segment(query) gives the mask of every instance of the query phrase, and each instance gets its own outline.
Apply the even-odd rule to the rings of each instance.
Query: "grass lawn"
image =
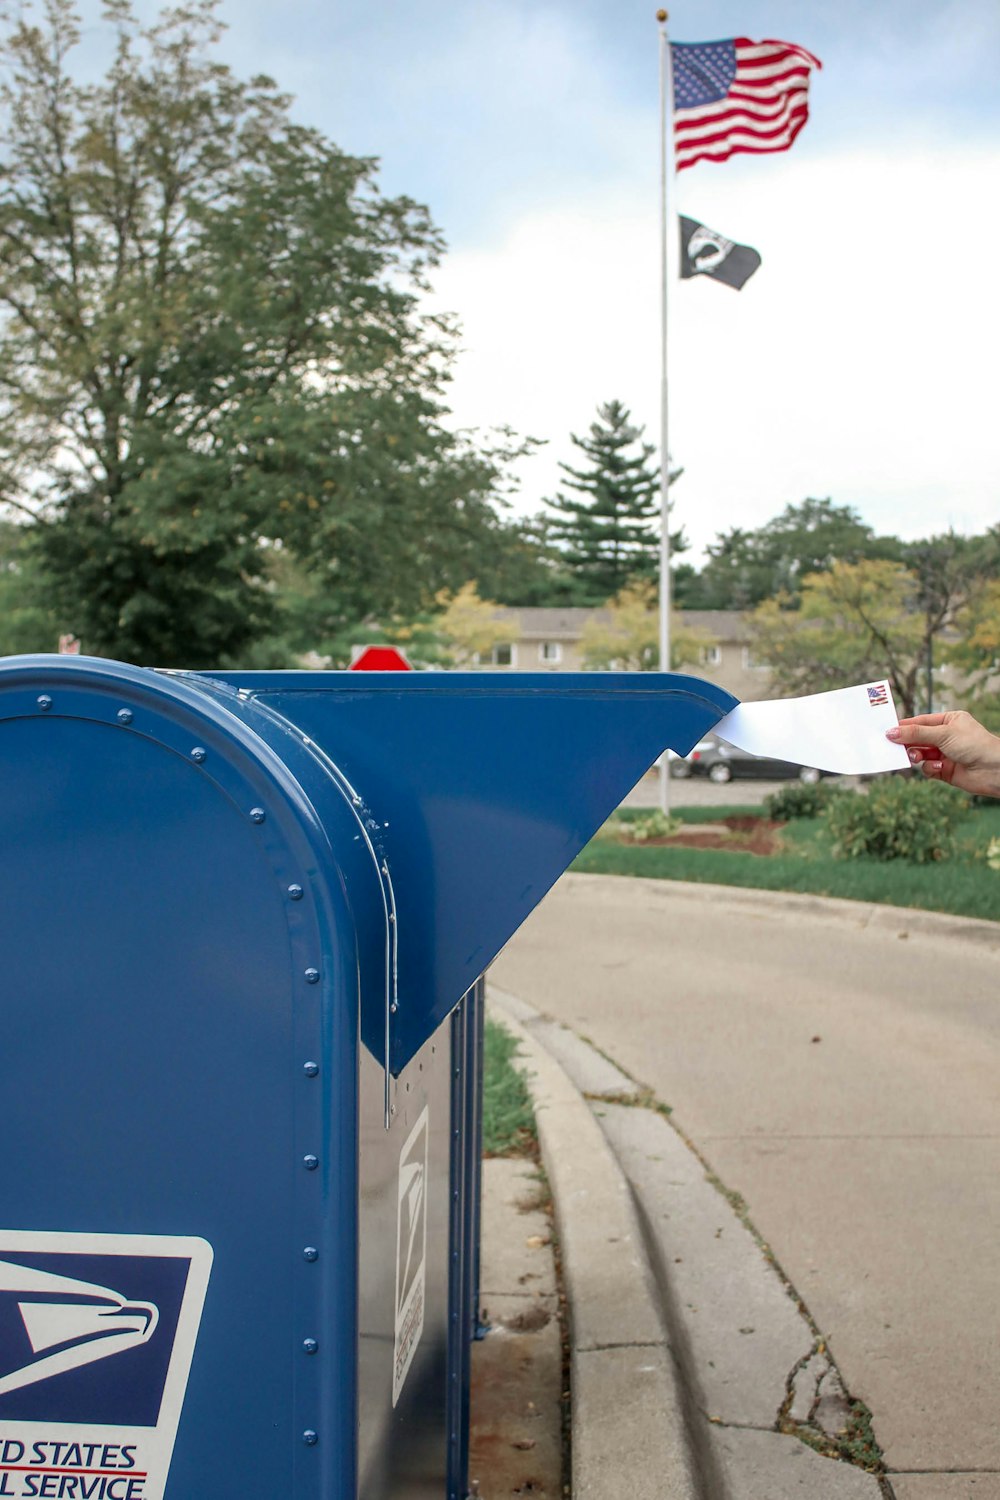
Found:
[[[769,857],[715,848],[699,849],[661,845],[629,845],[614,836],[615,821],[629,822],[647,814],[637,809],[623,810],[581,853],[571,868],[579,872],[628,875],[801,892],[940,911],[1000,921],[1000,872],[989,868],[983,854],[991,839],[1000,838],[1000,802],[994,807],[971,807],[957,829],[958,850],[954,856],[937,863],[926,864],[858,858],[844,860],[833,858],[830,836],[822,819],[794,820],[782,829],[780,850]],[[767,816],[761,807],[730,806],[683,809],[674,814],[689,823],[722,820],[734,816]]]
[[[518,1049],[518,1042],[502,1025],[487,1019],[484,1038],[483,1121],[483,1154],[489,1156],[532,1154],[537,1145],[537,1135],[530,1097],[523,1073],[514,1060]]]

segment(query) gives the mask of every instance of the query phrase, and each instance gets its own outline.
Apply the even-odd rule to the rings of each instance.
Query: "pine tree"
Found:
[[[567,477],[565,489],[577,492],[579,500],[561,491],[546,504],[557,514],[550,524],[550,536],[562,550],[564,563],[572,579],[574,604],[602,604],[632,582],[654,578],[658,572],[659,544],[659,468],[652,460],[655,448],[642,440],[644,429],[632,424],[629,411],[617,400],[598,407],[598,416],[585,438],[572,434],[572,441],[588,459],[588,467],[578,468],[559,463]],[[679,536],[676,541],[682,549],[685,543]]]

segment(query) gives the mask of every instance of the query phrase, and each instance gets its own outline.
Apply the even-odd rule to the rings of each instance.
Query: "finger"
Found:
[[[925,725],[938,726],[947,723],[947,715],[941,712],[910,716],[905,716],[899,721],[901,725],[907,726],[914,725]]]
[[[898,725],[886,731],[886,736],[889,740],[907,746],[940,746],[948,732],[948,725],[941,723],[935,725],[924,722],[903,721]],[[921,716],[926,719],[938,716]]]

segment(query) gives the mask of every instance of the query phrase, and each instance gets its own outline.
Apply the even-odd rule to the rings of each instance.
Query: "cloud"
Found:
[[[854,505],[878,529],[915,537],[947,528],[974,531],[996,521],[1000,442],[994,408],[996,350],[1000,344],[1000,295],[991,251],[1000,236],[1000,205],[986,188],[1000,172],[1000,147],[962,151],[857,151],[814,160],[758,159],[756,175],[706,176],[705,192],[682,176],[683,211],[762,251],[763,267],[742,292],[700,281],[671,285],[670,450],[686,471],[677,493],[678,514],[698,549],[730,525],[757,525],[808,494]],[[557,460],[574,457],[567,434],[586,430],[599,402],[621,398],[657,442],[659,415],[658,217],[653,184],[648,197],[630,191],[583,194],[521,216],[494,246],[450,254],[437,279],[434,302],[458,312],[465,334],[451,394],[456,422],[479,427],[505,423],[549,441],[544,451],[520,465],[521,509],[532,511],[558,484]]]
[[[676,500],[687,530],[700,547],[728,525],[758,523],[810,493],[856,505],[873,525],[915,536],[949,525],[973,530],[995,519],[999,452],[991,396],[1000,319],[990,251],[999,231],[996,73],[1000,12],[994,0],[849,0],[837,6],[761,0],[753,34],[788,36],[816,49],[825,64],[813,87],[813,119],[788,156],[741,159],[680,174],[682,210],[762,252],[764,266],[742,293],[699,283],[672,286],[671,449],[686,469]],[[438,276],[435,302],[460,314],[466,343],[452,389],[456,420],[464,425],[510,424],[550,440],[541,454],[521,464],[522,508],[533,509],[558,483],[557,459],[573,457],[567,434],[586,429],[600,401],[623,398],[657,441],[659,398],[656,34],[651,10],[599,0],[500,0],[488,7],[420,0],[392,15],[361,1],[222,0],[230,28],[221,51],[242,76],[264,66],[299,97],[295,112],[350,150],[384,155],[383,186],[428,201],[454,247]],[[749,27],[743,0],[704,0],[676,35],[728,36]],[[91,50],[100,42],[99,0],[83,0]],[[147,16],[159,0],[138,0]]]
[[[429,203],[451,239],[498,232],[515,205],[522,209],[581,182],[621,171],[634,157],[637,109],[608,58],[600,24],[559,4],[501,0],[489,6],[456,5],[453,0],[418,0],[387,19],[384,9],[351,1],[331,8],[320,0],[301,0],[291,13],[268,0],[226,0],[224,10],[232,23],[223,50],[243,74],[263,65],[296,94],[296,115],[321,128],[347,150],[383,158],[383,188],[389,193],[405,192]],[[655,24],[647,17],[649,51],[645,107],[656,90]]]

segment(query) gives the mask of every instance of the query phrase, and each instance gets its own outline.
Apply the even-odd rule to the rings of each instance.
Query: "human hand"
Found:
[[[901,720],[898,727],[887,731],[887,738],[906,746],[912,764],[919,767],[924,776],[945,781],[969,793],[1000,797],[1000,739],[993,735],[970,714],[964,711],[951,711],[941,713],[920,715]]]

